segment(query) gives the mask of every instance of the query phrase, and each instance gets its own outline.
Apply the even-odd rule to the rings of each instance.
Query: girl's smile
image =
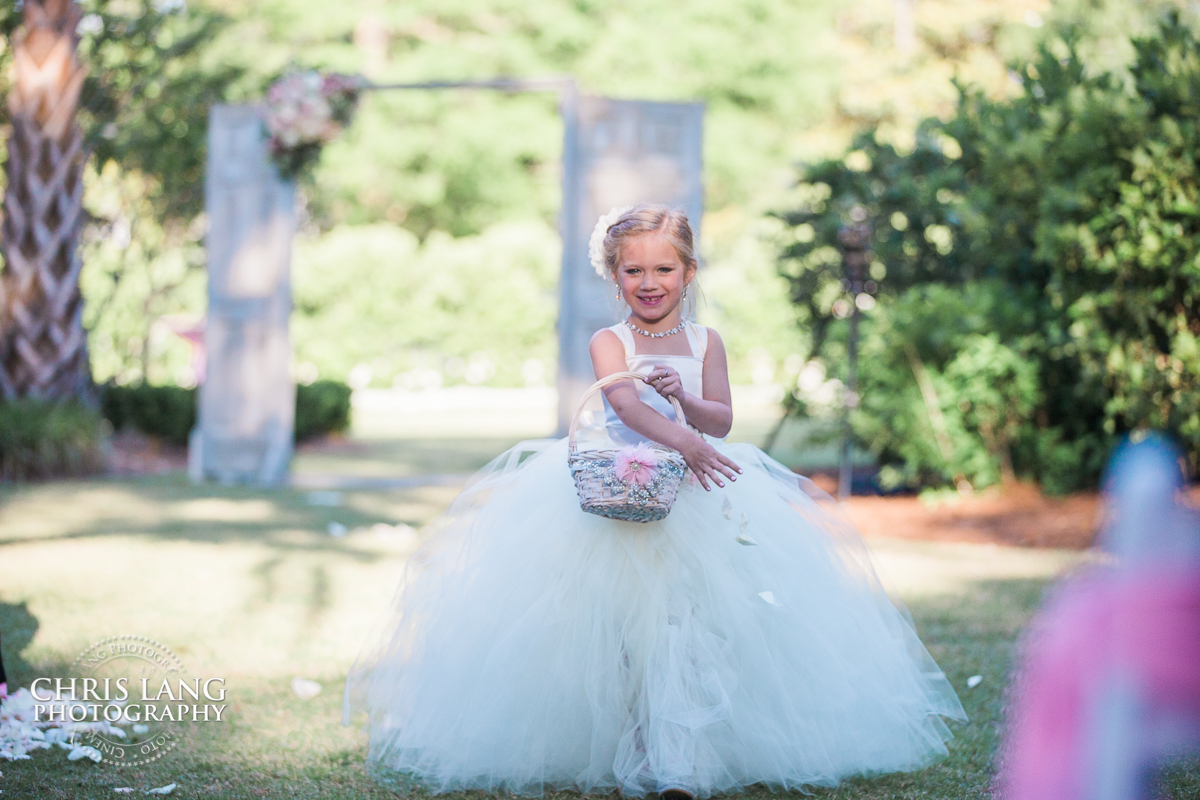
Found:
[[[637,297],[641,304],[648,306],[656,306],[661,303],[665,296],[664,294],[658,294],[649,293],[645,294],[638,294]]]

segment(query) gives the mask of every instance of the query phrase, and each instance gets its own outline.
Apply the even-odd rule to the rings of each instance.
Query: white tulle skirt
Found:
[[[565,439],[520,444],[483,468],[434,527],[431,537],[408,562],[397,597],[347,679],[343,722],[365,709],[375,774],[407,780],[434,792],[467,789],[537,795],[550,788],[591,792],[617,789],[633,797],[678,786],[703,797],[761,784],[784,789],[833,784],[845,776],[915,769],[944,753],[951,734],[941,717],[966,720],[955,692],[920,642],[908,615],[884,595],[860,536],[823,501],[829,497],[749,444],[716,445],[745,470],[738,480],[712,492],[685,483],[668,518],[649,524],[614,521],[581,512],[567,464]]]

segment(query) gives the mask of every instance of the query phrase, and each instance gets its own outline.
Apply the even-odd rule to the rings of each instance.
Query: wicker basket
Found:
[[[613,466],[619,450],[607,449],[579,451],[576,442],[577,430],[584,405],[593,394],[608,385],[626,379],[642,380],[644,376],[631,372],[617,372],[600,379],[585,392],[573,417],[568,436],[568,460],[583,511],[614,519],[638,522],[649,522],[663,519],[668,515],[687,467],[681,453],[651,442],[657,461],[655,476],[645,485],[620,480]],[[686,429],[687,425],[680,403],[674,397],[668,398],[675,410],[676,421]]]

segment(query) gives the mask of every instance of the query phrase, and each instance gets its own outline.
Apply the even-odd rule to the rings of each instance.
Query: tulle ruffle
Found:
[[[784,789],[833,784],[845,776],[914,769],[945,753],[950,733],[942,718],[966,719],[958,697],[920,642],[907,614],[885,596],[859,534],[829,507],[827,495],[750,445],[716,445],[745,470],[736,482],[709,493],[685,483],[668,518],[648,525],[608,520],[580,511],[562,439],[522,443],[483,468],[437,523],[428,540],[406,565],[401,588],[346,680],[344,722],[365,710],[373,768],[436,792],[469,789],[539,795],[548,788],[622,792],[634,796],[681,786],[703,797],[760,783]]]

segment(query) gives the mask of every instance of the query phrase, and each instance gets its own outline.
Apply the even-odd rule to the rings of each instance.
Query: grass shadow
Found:
[[[33,667],[24,657],[25,650],[29,647],[39,628],[39,621],[28,609],[28,602],[12,603],[0,601],[0,653],[10,690],[27,683],[32,679]]]
[[[439,493],[453,492],[453,486],[346,492],[346,502],[339,508],[308,504],[305,490],[287,488],[269,489],[239,486],[192,485],[184,476],[169,475],[130,479],[71,480],[26,487],[0,486],[0,505],[8,506],[0,514],[0,554],[6,547],[102,539],[108,537],[131,537],[152,541],[214,544],[245,543],[268,547],[280,555],[310,553],[372,563],[380,558],[379,552],[355,537],[340,538],[329,535],[330,525],[361,529],[382,522],[422,527],[445,503]],[[387,514],[388,506],[409,506],[409,513]]]

